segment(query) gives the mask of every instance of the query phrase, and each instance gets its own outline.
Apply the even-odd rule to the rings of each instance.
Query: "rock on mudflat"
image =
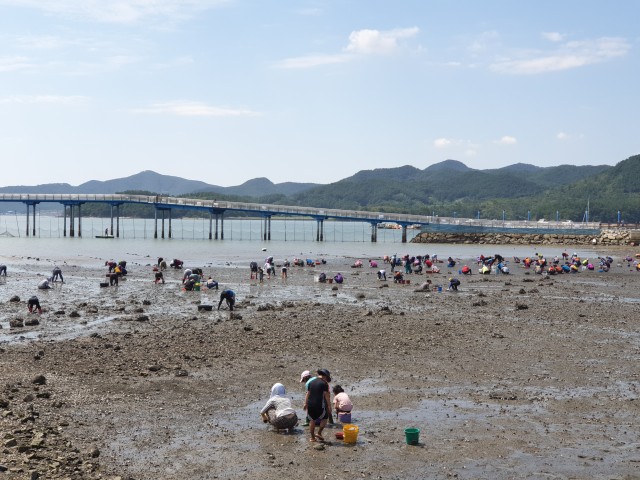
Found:
[[[23,320],[19,318],[15,318],[17,319],[11,319],[9,323],[11,328],[20,328],[24,327]]]

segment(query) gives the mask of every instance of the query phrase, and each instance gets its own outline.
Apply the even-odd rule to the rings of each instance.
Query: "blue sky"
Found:
[[[446,159],[456,159],[475,169],[497,168],[519,162],[541,166],[613,164],[640,152],[639,35],[640,2],[587,0],[486,1],[470,0],[298,0],[0,0],[0,155],[3,163],[1,185],[28,185],[56,182],[78,183],[124,177],[146,169],[229,187],[260,176],[277,183],[285,181],[331,183],[361,170],[412,165],[421,169]]]

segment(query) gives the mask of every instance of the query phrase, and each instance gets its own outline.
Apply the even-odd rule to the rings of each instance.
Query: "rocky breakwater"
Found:
[[[636,245],[640,243],[640,232],[626,229],[610,229],[601,231],[599,235],[562,234],[554,233],[547,234],[499,233],[460,233],[426,232],[419,234],[410,241],[413,243],[445,243],[468,244],[489,244],[546,245],[570,245],[593,244],[616,245]]]

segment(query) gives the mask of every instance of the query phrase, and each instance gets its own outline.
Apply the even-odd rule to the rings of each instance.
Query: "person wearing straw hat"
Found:
[[[331,380],[330,372],[324,368],[317,371],[317,377],[309,383],[304,404],[304,408],[310,418],[310,441],[315,443],[318,439],[324,441],[322,433],[331,414],[331,405],[329,387]],[[315,429],[317,424],[319,427],[316,435]]]

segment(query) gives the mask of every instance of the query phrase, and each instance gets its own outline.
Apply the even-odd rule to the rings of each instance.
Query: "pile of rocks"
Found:
[[[411,240],[412,243],[442,243],[477,244],[556,245],[579,245],[594,244],[617,245],[635,245],[640,243],[640,232],[624,229],[602,230],[598,236],[573,234],[561,234],[553,233],[549,234],[497,233],[455,233],[425,232],[418,235]]]

